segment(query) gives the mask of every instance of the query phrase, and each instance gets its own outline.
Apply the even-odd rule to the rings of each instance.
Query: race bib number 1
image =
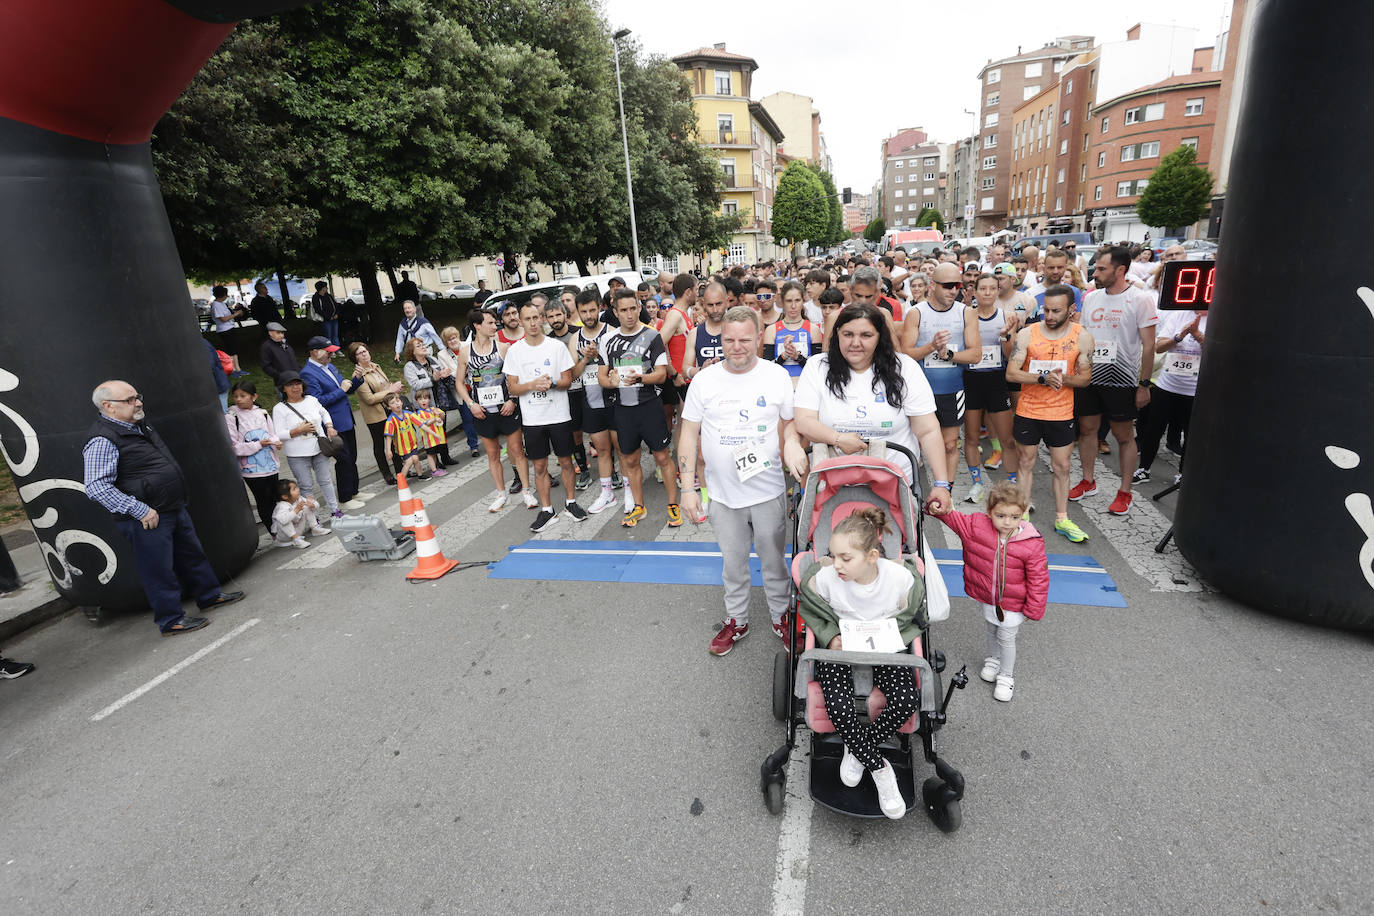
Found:
[[[738,477],[741,482],[747,481],[771,467],[772,463],[770,459],[763,457],[761,444],[750,443],[740,446],[733,450],[732,454]]]
[[[892,618],[883,618],[878,620],[862,621],[842,619],[838,621],[840,629],[842,651],[850,651],[897,653],[903,651],[904,647],[896,620]]]

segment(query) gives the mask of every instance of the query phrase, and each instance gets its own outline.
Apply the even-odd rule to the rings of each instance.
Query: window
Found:
[[[1105,151],[1099,152],[1097,163],[1099,168],[1105,167],[1106,154]]]
[[[937,157],[930,156],[923,159],[923,163],[928,169],[937,165]]]
[[[1086,163],[1082,163],[1080,167],[1080,181],[1086,180],[1086,176],[1087,168]]]
[[[1061,168],[1057,172],[1057,176],[1056,183],[1065,183],[1065,169]]]
[[[1121,147],[1120,161],[1125,162],[1141,159],[1159,157],[1160,145],[1158,141],[1150,141]]]
[[[447,283],[451,282],[449,268],[445,267],[440,267],[438,270],[438,278],[441,283]]]
[[[1038,78],[1042,75],[1043,69],[1043,64],[1039,62],[1025,64],[1025,71],[1024,75],[1026,79],[1034,78]]]
[[[1105,134],[1109,131],[1110,118],[1108,117],[1103,117],[1101,120],[1101,133]]]
[[[936,178],[936,172],[926,172],[923,177],[925,181],[934,181]]]
[[[904,180],[904,175],[898,174],[894,176],[894,183],[902,183]]]
[[[904,192],[901,188],[894,191],[894,198],[901,198],[904,196]]]
[[[1064,95],[1071,94],[1073,90],[1073,79],[1071,78],[1065,81]]]
[[[996,156],[992,156],[988,157],[984,157],[982,161],[982,168],[985,170],[995,168],[997,160]]]
[[[899,169],[905,166],[906,161],[902,159],[894,160],[894,167]]]
[[[1061,72],[1066,62],[1064,59],[1058,59],[1053,62],[1053,72],[1057,74]]]
[[[1095,80],[1096,70],[1094,69],[1090,71],[1089,78],[1089,88],[1095,88]]]
[[[926,208],[934,209],[936,205],[936,201],[933,199],[927,199],[923,201],[922,206]]]
[[[723,144],[734,143],[734,127],[733,114],[729,113],[718,113],[717,117],[718,137],[718,142]]]
[[[980,199],[980,203],[979,210],[991,210],[994,205],[994,197],[986,196]]]
[[[1101,186],[1096,186],[1094,190],[1094,201],[1100,201],[1102,197],[1102,190]]]
[[[1084,207],[1084,195],[1079,192],[1077,200],[1077,209],[1081,211]]]
[[[894,207],[894,212],[901,213],[904,209],[904,205],[900,204],[896,204]]]
[[[1062,196],[1056,196],[1054,208],[1057,211],[1063,209],[1063,200]]]
[[[722,208],[722,213],[726,215],[731,215],[738,212],[738,202],[731,200],[723,201]]]
[[[986,177],[981,179],[981,190],[991,190],[995,188],[995,177]]]
[[[998,105],[1000,101],[1000,92],[994,92],[987,95],[985,101],[985,107],[992,107]]]
[[[1181,140],[1180,145],[1190,147],[1196,151],[1198,148],[1199,137],[1188,137]]]
[[[1148,179],[1140,179],[1133,181],[1122,181],[1117,184],[1117,197],[1138,196],[1148,185]]]
[[[757,220],[761,222],[763,219],[764,207],[762,202],[756,201],[754,205],[755,209],[755,216]]]
[[[1071,112],[1067,109],[1063,111],[1062,122],[1063,125],[1068,125],[1070,121],[1071,116]]]
[[[1000,68],[987,71],[985,81],[988,84],[994,84],[1000,82]]]
[[[1062,139],[1060,145],[1059,150],[1059,154],[1062,155],[1066,154],[1068,149],[1068,143],[1067,139]]]
[[[993,127],[998,125],[999,120],[999,116],[997,112],[993,112],[985,115],[984,126],[987,127]]]
[[[1184,113],[1185,116],[1197,116],[1203,114],[1204,98],[1193,98],[1186,101]]]
[[[984,138],[982,144],[983,148],[995,148],[998,144],[998,134],[991,134]],[[928,164],[933,165],[933,162]]]
[[[715,94],[727,96],[731,95],[731,75],[730,71],[716,70],[714,74],[715,86]]]
[[[476,280],[483,281],[487,280],[486,265],[479,264],[475,266]]]
[[[1039,94],[1040,90],[1040,86],[1037,84],[1023,86],[1023,101],[1028,100]]]
[[[1083,150],[1086,151],[1089,145],[1089,134],[1085,133],[1083,136]]]
[[[1129,125],[1148,121],[1161,120],[1164,116],[1164,103],[1160,102],[1125,110],[1124,123]]]
[[[746,263],[746,246],[742,243],[730,244],[728,251],[729,253],[725,262],[726,266],[731,266],[742,265]]]
[[[725,186],[728,188],[736,187],[735,159],[722,159],[719,162],[725,181]]]

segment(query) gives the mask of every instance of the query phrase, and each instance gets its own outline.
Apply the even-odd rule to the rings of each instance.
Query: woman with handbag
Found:
[[[430,354],[429,346],[424,339],[412,338],[406,342],[402,354],[404,361],[404,376],[410,387],[412,400],[419,391],[430,390],[432,403],[444,412],[457,407],[453,384],[454,372]],[[442,466],[457,464],[449,452],[446,441],[440,455]]]
[[[378,468],[388,485],[395,485],[400,463],[389,463],[386,458],[384,429],[387,415],[383,402],[388,394],[402,392],[405,383],[398,381],[391,381],[380,366],[372,361],[368,346],[360,341],[349,344],[348,352],[356,367],[356,374],[361,375],[361,382],[355,390],[358,395],[362,417],[371,435],[374,455]]]
[[[481,447],[474,419],[470,410],[457,392],[457,381],[462,375],[460,359],[463,342],[462,336],[457,328],[448,325],[439,332],[445,346],[437,352],[437,358],[453,373],[449,381],[460,414],[462,427],[472,459],[479,457]]]
[[[283,451],[302,493],[314,479],[313,496],[317,503],[324,502],[334,519],[342,517],[329,458],[343,444],[334,429],[328,412],[315,397],[305,394],[304,383],[297,372],[287,372],[279,377],[278,382],[287,398],[274,407],[272,415],[273,427],[280,433],[285,432]]]

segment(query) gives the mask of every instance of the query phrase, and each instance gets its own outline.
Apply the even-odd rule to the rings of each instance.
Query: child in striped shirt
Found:
[[[384,427],[385,450],[388,460],[394,455],[402,462],[400,473],[420,476],[420,449],[414,414],[406,410],[400,394],[393,392],[384,397],[383,406],[388,412]]]
[[[445,411],[432,406],[431,389],[419,389],[414,395],[416,410],[410,414],[416,427],[421,446],[426,449],[432,476],[436,477],[447,475],[441,464],[443,454],[446,450],[447,437],[445,427]]]

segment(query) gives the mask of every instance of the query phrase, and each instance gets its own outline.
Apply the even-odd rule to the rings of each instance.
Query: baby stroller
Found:
[[[948,689],[941,698],[940,674],[945,668],[944,654],[931,648],[923,588],[917,620],[921,631],[910,647],[910,655],[821,649],[799,615],[800,585],[809,566],[828,552],[831,529],[860,506],[877,505],[889,513],[896,529],[883,535],[882,554],[892,560],[914,563],[919,584],[924,585],[921,520],[916,484],[884,456],[885,448],[902,452],[916,468],[916,457],[900,445],[875,441],[864,454],[830,456],[824,446],[813,446],[813,468],[795,506],[791,596],[785,621],[790,646],[775,657],[772,704],[775,717],[786,723],[786,741],[761,766],[761,786],[769,813],[779,814],[783,806],[786,766],[802,723],[811,731],[810,794],[815,801],[838,812],[860,817],[882,817],[874,786],[868,776],[854,788],[846,787],[839,777],[844,742],[827,715],[820,687],[813,677],[814,662],[848,663],[854,670],[856,701],[870,721],[880,714],[886,700],[872,685],[872,665],[911,667],[918,686],[921,708],[879,749],[894,769],[909,812],[918,802],[916,783],[917,752],[934,766],[936,775],[923,780],[918,800],[940,831],[953,832],[960,827],[964,780],[961,773],[936,754],[933,735],[945,723],[945,712],[955,689],[963,689],[969,680],[963,668],[951,677]]]

